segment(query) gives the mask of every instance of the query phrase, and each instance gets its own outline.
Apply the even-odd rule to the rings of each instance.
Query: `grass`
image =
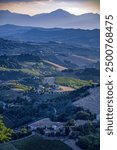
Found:
[[[38,71],[34,69],[21,69],[22,72],[33,76],[39,76],[40,74],[38,69]]]
[[[91,86],[93,83],[93,81],[89,80],[90,81],[81,80],[76,78],[68,77],[57,77],[55,81],[56,84],[59,84],[65,86],[71,87],[76,89],[86,86]]]
[[[0,71],[13,71],[17,69],[11,69],[3,67],[0,67]]]
[[[19,83],[15,81],[12,81],[10,85],[11,87],[12,88],[24,91],[28,91],[32,89],[30,86],[27,86]]]
[[[33,136],[25,138],[25,139],[20,140],[13,142],[11,142],[7,144],[8,143],[4,144],[1,144],[0,146],[0,150],[72,150],[71,148],[62,142],[61,141],[53,140],[46,140],[41,138],[37,135],[33,135]],[[14,147],[12,148],[11,149],[11,146]],[[17,149],[12,149],[14,148],[15,148]]]
[[[4,144],[0,144],[0,150],[19,150],[15,147],[14,146],[14,145],[10,143],[4,143],[6,144],[2,143]]]
[[[34,76],[39,76],[40,75],[39,71],[38,71],[34,69],[14,69],[8,68],[0,67],[0,71],[13,71],[17,72],[21,71],[23,73]]]

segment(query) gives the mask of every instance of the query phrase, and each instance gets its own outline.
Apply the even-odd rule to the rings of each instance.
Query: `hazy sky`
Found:
[[[101,0],[0,0],[0,10],[10,10],[10,11],[19,13],[32,15],[37,14],[50,12],[57,9],[61,9],[60,8],[70,12],[70,13],[78,15],[80,14],[92,12],[95,13],[99,13],[100,1]]]

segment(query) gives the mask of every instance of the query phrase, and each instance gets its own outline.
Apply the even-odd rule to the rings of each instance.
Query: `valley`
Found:
[[[54,146],[66,150],[76,150],[76,146],[78,149],[85,150],[80,144],[85,141],[85,138],[90,140],[88,144],[92,147],[96,146],[98,150],[99,146],[99,103],[100,72],[100,63],[99,38],[100,32],[98,29],[90,30],[53,28],[49,29],[30,27],[23,27],[12,25],[2,25],[0,28],[0,97],[0,114],[2,115],[5,126],[13,130],[12,136],[8,143],[3,144],[1,139],[0,150],[7,150],[11,149],[18,150],[33,150],[33,145],[37,145],[36,149],[38,150],[38,143],[44,143],[45,146],[41,147],[41,150],[46,150],[46,144],[52,149],[55,150]],[[94,138],[94,144],[90,145],[90,141],[92,141],[92,135]],[[3,33],[3,28],[5,29]]]

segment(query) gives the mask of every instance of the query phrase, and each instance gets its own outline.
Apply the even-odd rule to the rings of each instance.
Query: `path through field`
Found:
[[[54,63],[46,60],[43,60],[43,62],[47,63],[55,67],[60,71],[62,71],[66,69],[69,69],[65,67]]]
[[[96,63],[98,61],[96,60],[82,56],[76,55],[71,55],[74,57],[83,59],[91,62]]]

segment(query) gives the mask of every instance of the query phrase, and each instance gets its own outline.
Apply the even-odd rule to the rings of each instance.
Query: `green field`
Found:
[[[71,87],[76,89],[80,88],[84,86],[90,86],[94,83],[90,80],[88,81],[77,79],[78,78],[66,77],[57,77],[55,81],[56,84],[59,84],[65,86]]]
[[[10,87],[18,90],[26,91],[30,91],[32,88],[29,86],[28,86],[21,84],[14,80],[14,82],[13,80],[10,84]]]
[[[22,140],[17,140],[19,141],[12,142],[1,144],[0,145],[0,150],[72,150],[72,149],[62,142],[61,141],[53,140],[46,140],[41,138],[37,135],[33,135],[33,136],[26,138]]]
[[[39,70],[33,69],[25,69],[27,68],[23,69],[14,69],[2,67],[0,67],[0,71],[12,71],[17,72],[21,71],[23,73],[28,74],[26,75],[38,76],[40,75]]]

